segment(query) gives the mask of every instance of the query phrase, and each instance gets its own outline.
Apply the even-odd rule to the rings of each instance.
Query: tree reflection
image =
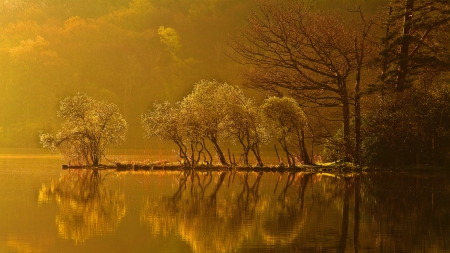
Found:
[[[302,173],[289,173],[287,181],[276,185],[273,192],[278,198],[268,195],[261,195],[260,188],[264,173],[227,171],[217,172],[200,172],[193,170],[186,170],[181,173],[177,181],[177,188],[172,196],[148,199],[141,214],[141,222],[149,227],[153,235],[167,236],[172,233],[181,235],[182,239],[189,243],[195,252],[234,252],[247,240],[261,238],[265,245],[287,245],[293,242],[303,231],[308,212],[304,207],[306,189],[314,174]],[[277,193],[277,187],[281,190]]]
[[[345,174],[337,173],[303,173],[288,173],[284,184],[278,185],[279,193],[277,193],[279,205],[269,209],[279,208],[283,211],[271,215],[273,226],[270,230],[278,240],[272,239],[272,244],[280,246],[283,252],[314,251],[346,252],[350,249],[358,253],[359,226],[360,184],[360,175],[356,173]],[[353,246],[349,241],[349,234],[352,230],[351,223],[353,222]],[[277,231],[276,225],[284,228],[284,235],[283,230]],[[355,197],[354,202],[351,196]]]
[[[381,172],[372,174],[364,178],[363,185],[367,193],[366,199],[362,203],[362,211],[373,214],[373,220],[364,228],[366,233],[375,235],[374,242],[366,239],[361,242],[367,245],[372,245],[376,243],[380,252],[410,252],[418,248],[423,249],[424,252],[434,252],[450,250],[449,237],[450,239],[450,213],[448,203],[448,198],[450,190],[448,177],[430,174],[396,173]],[[389,185],[394,181],[396,185]]]
[[[116,230],[126,212],[125,195],[117,191],[111,191],[106,189],[103,184],[103,178],[99,170],[72,170],[63,174],[57,182],[51,182],[50,185],[43,185],[39,192],[38,204],[57,202],[60,208],[60,212],[56,219],[59,236],[65,239],[73,240],[77,244],[84,242],[92,237],[112,233]]]
[[[9,250],[8,252],[27,253],[37,253],[50,252],[51,245],[55,243],[51,236],[39,237],[35,235],[24,236],[22,235],[12,234],[7,236],[5,239],[6,244]]]
[[[345,252],[347,240],[349,223],[349,205],[351,188],[353,187],[353,182],[352,178],[346,177],[344,177],[343,181],[343,185],[344,184],[342,188],[343,196],[342,215],[341,232],[339,243],[337,248],[337,252]]]
[[[249,180],[249,173],[248,172],[243,174],[243,189],[241,193],[240,193],[238,197],[237,204],[240,210],[242,211],[254,213],[256,209],[256,204],[258,203],[259,197],[259,187],[263,173],[264,172],[259,172],[255,180],[251,186],[250,187]]]
[[[362,188],[361,181],[361,174],[357,174],[353,177],[354,193],[354,227],[353,231],[354,237],[354,253],[358,253],[359,249],[359,244],[360,224],[360,215],[361,195]]]
[[[255,179],[248,173],[244,174],[235,172],[225,171],[216,173],[208,172],[200,172],[193,170],[187,170],[180,175],[179,184],[176,191],[171,197],[148,199],[141,214],[141,222],[149,227],[153,233],[166,236],[170,233],[178,233],[182,239],[189,243],[195,252],[231,252],[236,250],[242,243],[246,239],[252,236],[256,204],[258,200],[258,187],[263,173],[257,174]],[[228,194],[221,195],[221,191],[224,187],[228,192],[230,184],[236,180],[244,186],[238,195],[233,190]]]
[[[185,170],[176,179],[176,186],[172,195],[148,199],[141,213],[141,222],[151,230],[152,234],[161,236],[178,235],[189,244],[195,252],[232,252],[238,250],[249,252],[350,252],[372,251],[377,252],[410,252],[418,249],[433,252],[449,249],[448,242],[450,227],[448,200],[450,189],[448,179],[436,177],[429,178],[422,175],[405,175],[393,173],[311,173],[307,172],[273,173],[237,172],[233,171],[211,172],[201,172],[193,170]]]
[[[313,174],[309,173],[300,173],[292,172],[287,174],[287,179],[278,196],[278,201],[265,212],[261,220],[260,229],[264,242],[269,245],[287,245],[293,242],[304,230],[304,226],[309,212],[304,207],[304,196],[306,188]],[[276,193],[279,182],[276,183],[274,193]]]

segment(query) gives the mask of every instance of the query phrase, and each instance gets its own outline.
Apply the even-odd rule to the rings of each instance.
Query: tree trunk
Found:
[[[247,136],[247,144],[245,144],[243,138],[240,136],[239,135],[238,139],[243,148],[243,152],[245,152],[241,155],[243,155],[244,165],[247,166],[249,165],[248,155],[250,150],[250,145]]]
[[[205,141],[202,137],[202,144],[204,148],[204,149],[207,153],[210,159],[208,163],[210,164],[208,165],[212,165],[213,160],[212,156],[205,143]],[[207,162],[206,159],[206,155],[205,158],[205,162]]]
[[[301,157],[303,160],[304,164],[311,164],[311,163],[306,147],[304,139],[304,131],[302,130],[299,131],[297,128],[297,134],[299,150]]]
[[[219,146],[215,137],[214,137],[210,138],[210,139],[214,146],[219,157],[220,163],[223,165],[228,165],[228,162],[227,164],[226,159],[223,153],[220,148],[220,146]]]
[[[360,139],[361,131],[361,117],[360,98],[360,94],[361,72],[361,66],[358,66],[356,77],[355,92],[355,145],[355,160],[356,164],[360,165],[361,163],[361,137]]]
[[[254,154],[257,161],[257,164],[259,167],[263,167],[264,165],[262,160],[261,157],[259,150],[259,147],[252,147],[251,150],[253,154]]]
[[[341,96],[342,100],[343,118],[343,136],[345,153],[344,157],[344,161],[346,162],[350,162],[351,160],[351,154],[352,154],[350,142],[350,112],[349,103],[346,90],[345,88]]]
[[[387,71],[389,54],[388,52],[389,44],[390,29],[391,21],[392,9],[392,5],[389,10],[389,17],[388,22],[386,25],[385,41],[384,46],[383,58],[382,73],[385,78],[385,76]]]
[[[288,166],[291,167],[295,166],[295,160],[292,155],[289,151],[288,146],[287,148],[287,143],[285,139],[281,139],[283,140],[279,140],[279,142],[285,152],[287,160]]]
[[[312,164],[311,158],[309,157],[307,149],[305,143],[305,135],[303,130],[301,130],[302,140],[303,149],[303,153],[304,159],[306,164]]]
[[[92,165],[94,166],[98,166],[100,164],[101,158],[101,153],[99,149],[98,145],[95,145],[92,151]]]
[[[414,0],[407,0],[406,2],[404,18],[402,37],[399,62],[397,78],[396,87],[395,87],[397,91],[402,91],[405,87],[405,83],[408,72],[409,53],[410,41],[410,34],[412,26],[412,11],[414,4]]]
[[[174,139],[174,141],[177,145],[179,148],[179,157],[184,160],[184,165],[186,165],[190,167],[192,167],[191,163],[190,162],[187,154],[187,150],[185,145],[180,141]]]
[[[94,158],[93,162],[93,166],[98,166],[99,164],[99,159],[98,158]]]

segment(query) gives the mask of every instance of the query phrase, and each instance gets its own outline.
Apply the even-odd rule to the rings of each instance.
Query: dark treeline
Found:
[[[448,3],[442,0],[426,1],[419,0],[395,1],[282,1],[275,4],[269,2],[210,0],[183,1],[159,0],[76,1],[25,0],[21,1],[4,1],[0,6],[0,92],[0,147],[34,147],[39,145],[38,131],[54,132],[60,123],[54,112],[63,98],[82,92],[96,99],[105,100],[117,105],[130,129],[124,147],[141,147],[145,142],[140,121],[142,113],[150,109],[155,100],[172,102],[180,101],[192,91],[194,83],[205,79],[250,87],[249,93],[258,95],[257,100],[273,96],[293,98],[303,110],[308,123],[302,134],[303,152],[286,159],[310,161],[321,152],[323,160],[341,160],[370,165],[394,166],[418,164],[431,164],[442,165],[449,162],[450,141],[449,104],[450,94],[448,76],[450,54],[448,50],[450,12]],[[219,144],[213,135],[209,140],[224,165],[226,153],[220,154]],[[244,152],[258,154],[246,145]]]

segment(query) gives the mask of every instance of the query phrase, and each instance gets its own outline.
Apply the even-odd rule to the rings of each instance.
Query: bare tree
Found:
[[[357,38],[365,38],[368,32],[369,27],[365,27],[362,31],[353,31],[346,23],[339,19],[319,13],[313,13],[306,10],[301,5],[261,4],[258,10],[248,20],[246,29],[240,34],[234,37],[230,44],[240,57],[237,61],[252,66],[244,74],[247,81],[247,86],[261,90],[270,91],[280,95],[287,93],[308,105],[317,105],[323,107],[340,107],[342,111],[341,118],[343,125],[343,137],[345,149],[345,159],[349,160],[354,155],[350,143],[351,106],[354,105],[356,91],[349,84],[349,77],[357,71],[362,69],[364,57],[361,50],[364,45],[364,39],[357,40]],[[356,87],[360,88],[360,79]]]

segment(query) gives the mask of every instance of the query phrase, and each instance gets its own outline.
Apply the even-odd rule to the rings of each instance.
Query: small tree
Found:
[[[237,87],[229,85],[223,85],[221,92],[226,102],[225,137],[240,144],[243,149],[243,161],[245,165],[249,165],[249,161],[248,156],[250,151],[254,154],[258,166],[263,166],[263,164],[260,153],[260,144],[267,141],[267,135],[264,127],[263,126],[259,109],[253,100],[246,97],[241,89]]]
[[[268,126],[267,127],[271,135],[279,142],[286,154],[287,160],[289,166],[295,166],[295,160],[294,155],[292,152],[292,147],[296,147],[301,158],[305,164],[309,164],[310,161],[304,140],[304,131],[307,125],[307,120],[303,111],[297,104],[294,99],[286,97],[278,98],[280,97],[271,97],[266,99],[261,107],[262,113]]]
[[[154,110],[142,115],[142,124],[145,131],[145,137],[149,138],[154,137],[160,140],[169,140],[174,142],[179,148],[179,156],[183,161],[184,164],[190,167],[194,167],[198,163],[203,151],[205,150],[204,145],[204,141],[198,133],[192,129],[194,127],[188,124],[188,118],[186,115],[182,114],[179,106],[173,106],[167,101],[163,103],[154,102]]]
[[[189,132],[195,135],[199,134],[203,138],[207,139],[212,143],[222,165],[228,165],[223,152],[220,147],[219,140],[220,135],[225,131],[226,109],[226,102],[221,91],[226,84],[219,83],[216,81],[211,81],[203,80],[196,84],[191,94],[185,97],[180,104],[181,113],[185,118],[185,124],[190,130]]]
[[[60,109],[58,112],[58,116],[66,121],[62,124],[62,130],[55,135],[47,133],[41,133],[40,138],[43,147],[49,148],[54,152],[58,149],[63,157],[73,164],[98,166],[107,146],[117,144],[125,140],[125,136],[127,131],[127,123],[122,117],[117,106],[104,101],[100,102],[84,94],[78,94],[72,97],[68,97],[61,101]]]

